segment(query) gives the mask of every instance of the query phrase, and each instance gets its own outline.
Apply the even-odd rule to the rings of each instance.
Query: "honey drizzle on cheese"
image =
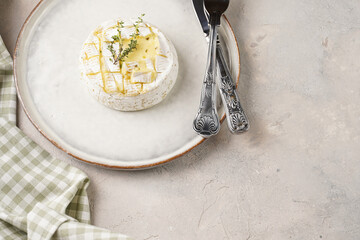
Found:
[[[106,91],[104,74],[103,73],[103,69],[102,52],[102,46],[101,39],[98,35],[101,33],[101,29],[98,29],[98,30],[94,32],[94,36],[98,38],[99,43],[98,47],[99,55],[100,71],[103,83],[104,88],[103,86],[104,91]]]
[[[124,80],[121,82],[122,87],[121,85],[121,91],[123,94],[124,89],[125,91]],[[119,65],[120,69],[120,71],[119,72],[115,72],[113,73],[118,73],[122,74],[121,71],[121,67],[120,63],[121,62],[117,63]],[[120,27],[120,23],[121,22],[117,21],[117,27]],[[123,78],[124,79],[124,76],[122,76]],[[118,85],[118,83],[115,84]]]
[[[100,27],[96,29],[93,33],[94,37],[96,37],[99,43],[92,42],[88,42],[83,45],[93,45],[98,47],[98,55],[89,56],[85,50],[85,54],[84,60],[89,60],[96,57],[99,57],[100,71],[92,73],[86,73],[86,75],[91,76],[96,75],[100,73],[102,78],[103,86],[103,90],[107,93],[112,93],[114,92],[107,89],[105,74],[111,74],[116,84],[117,92],[122,93],[126,95],[131,94],[127,88],[126,89],[125,83],[128,85],[138,86],[138,94],[144,93],[144,84],[151,83],[156,80],[157,74],[155,67],[155,60],[156,56],[168,57],[159,53],[160,43],[157,35],[149,25],[145,24],[145,27],[149,29],[150,33],[145,36],[138,36],[137,39],[138,44],[136,49],[128,55],[123,63],[122,62],[123,66],[119,66],[121,71],[110,71],[108,70],[104,61],[103,48],[103,43],[109,44],[112,41],[104,40],[104,33],[106,30],[113,29],[117,26],[120,26],[118,20],[115,26],[108,27],[105,29]],[[150,75],[151,82],[134,82],[132,79],[134,72],[151,73]],[[124,65],[130,62],[137,62],[137,66],[129,72],[123,71]],[[122,74],[122,86],[119,86],[113,74]],[[124,48],[126,48],[130,42],[130,39],[122,39]],[[150,59],[153,68],[149,69],[146,63],[145,59]],[[132,26],[124,26],[128,28],[132,28]]]

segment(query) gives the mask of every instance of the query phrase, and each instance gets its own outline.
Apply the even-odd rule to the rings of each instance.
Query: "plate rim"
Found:
[[[13,69],[15,85],[17,93],[17,96],[25,113],[27,117],[37,130],[50,142],[55,146],[70,156],[85,163],[100,167],[117,170],[139,170],[151,168],[155,167],[171,162],[171,161],[184,155],[205,141],[207,139],[200,136],[201,140],[193,145],[189,147],[180,153],[176,155],[161,161],[154,163],[133,166],[117,165],[113,165],[100,163],[87,160],[74,154],[67,150],[54,140],[45,133],[32,118],[29,112],[26,107],[19,88],[17,72],[17,53],[20,49],[19,45],[21,40],[23,36],[23,33],[29,22],[31,18],[35,12],[46,0],[40,0],[30,13],[23,24],[17,38],[13,56]],[[236,51],[238,59],[238,74],[236,78],[236,87],[238,87],[240,77],[241,69],[240,54],[238,42],[233,28],[225,14],[223,16],[228,26],[232,36],[235,41]],[[222,124],[226,116],[224,112],[220,120],[221,125]]]

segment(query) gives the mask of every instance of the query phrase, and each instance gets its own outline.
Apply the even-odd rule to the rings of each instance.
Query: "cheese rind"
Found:
[[[128,55],[125,61],[121,64],[114,64],[111,60],[111,53],[108,49],[111,40],[111,36],[117,33],[117,24],[122,20],[118,19],[109,21],[104,23],[93,31],[85,42],[83,46],[80,58],[80,66],[82,78],[88,87],[89,91],[98,101],[106,106],[117,110],[126,111],[135,111],[145,109],[155,105],[162,101],[168,94],[175,84],[178,72],[178,61],[176,51],[173,45],[164,35],[159,29],[147,23],[141,24],[139,31],[138,44],[136,50]],[[121,35],[124,39],[124,47],[130,40],[131,35],[134,31],[130,20],[124,21],[126,26],[122,29]],[[113,46],[116,51],[118,51],[118,46],[115,42]]]

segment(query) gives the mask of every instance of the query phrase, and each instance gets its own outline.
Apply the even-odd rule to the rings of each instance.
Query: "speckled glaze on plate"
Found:
[[[192,122],[199,104],[201,85],[205,68],[207,45],[196,16],[193,11],[191,1],[182,0],[43,0],[35,8],[25,23],[20,33],[15,51],[14,64],[15,79],[20,100],[29,118],[39,131],[55,145],[77,159],[100,166],[116,169],[142,169],[157,166],[170,161],[186,153],[204,141],[202,137],[196,135],[192,128]],[[89,95],[85,86],[80,80],[80,73],[78,67],[78,60],[82,44],[91,30],[104,21],[116,18],[135,18],[145,12],[145,20],[160,28],[173,43],[178,53],[179,63],[179,75],[174,88],[167,98],[158,105],[147,110],[135,112],[121,112],[104,107]],[[239,53],[236,40],[230,25],[224,16],[220,33],[229,53],[229,62],[234,79],[239,79],[240,67]],[[225,115],[223,109],[219,106],[219,114],[223,120]]]

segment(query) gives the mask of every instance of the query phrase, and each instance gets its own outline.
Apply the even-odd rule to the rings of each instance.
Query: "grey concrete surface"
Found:
[[[92,181],[89,190],[93,220],[95,225],[133,236],[137,239],[208,239],[279,240],[283,239],[306,240],[314,239],[341,240],[360,240],[360,60],[360,0],[301,0],[232,0],[227,14],[234,28],[240,45],[242,68],[239,92],[252,125],[248,133],[233,137],[224,126],[220,133],[184,156],[163,167],[137,172],[117,172],[98,168],[78,162],[59,150],[47,141],[31,124],[19,107],[19,125],[29,136],[55,156],[87,173]],[[18,32],[26,16],[38,0],[1,0],[0,5],[0,33],[9,49],[13,49]]]

